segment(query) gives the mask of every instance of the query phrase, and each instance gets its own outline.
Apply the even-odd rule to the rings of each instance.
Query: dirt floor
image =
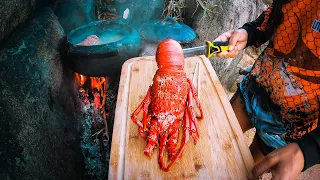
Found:
[[[320,178],[320,165],[317,165],[310,168],[301,174],[298,178],[298,180],[319,180]],[[249,147],[251,143],[255,134],[255,128],[248,130],[245,134],[246,141]],[[268,180],[272,178],[272,177],[271,173],[266,173],[259,179],[264,180]],[[233,95],[234,93],[227,90],[226,90],[229,100]]]

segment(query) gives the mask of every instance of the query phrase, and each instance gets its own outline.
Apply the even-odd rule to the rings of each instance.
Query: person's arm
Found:
[[[320,127],[318,127],[318,128],[309,133],[305,134],[302,138],[297,141],[297,142],[303,153],[305,161],[303,171],[307,169],[312,166],[320,163]]]
[[[251,22],[248,22],[238,29],[229,31],[222,34],[213,41],[229,41],[229,51],[224,51],[220,53],[217,53],[216,56],[222,58],[233,58],[235,57],[240,53],[238,52],[249,46],[255,45],[257,47],[266,42],[271,38],[272,34],[272,29],[268,28],[268,26],[269,16],[272,9],[272,6],[267,9],[255,20]]]
[[[275,150],[270,153],[265,157],[257,164],[255,166],[252,171],[252,177],[249,177],[249,179],[255,179],[262,175],[266,170],[271,169],[271,172],[274,179],[295,179],[299,176],[300,172],[304,171],[310,167],[316,164],[320,164],[320,126],[318,128],[309,133],[306,134],[295,143],[291,143]]]
[[[240,29],[244,29],[246,30],[248,34],[248,38],[246,47],[254,45],[254,46],[258,47],[262,44],[268,41],[272,35],[273,31],[273,30],[268,27],[268,21],[271,19],[269,19],[272,8],[272,6],[271,6],[268,8],[255,20],[244,24]]]

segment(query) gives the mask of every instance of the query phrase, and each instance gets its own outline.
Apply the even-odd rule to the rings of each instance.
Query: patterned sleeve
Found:
[[[248,33],[248,37],[247,46],[251,46],[253,45],[257,47],[258,47],[268,41],[271,37],[273,32],[272,31],[268,26],[269,17],[272,9],[272,6],[271,6],[265,10],[256,20],[247,23],[242,26],[241,29],[245,29]]]

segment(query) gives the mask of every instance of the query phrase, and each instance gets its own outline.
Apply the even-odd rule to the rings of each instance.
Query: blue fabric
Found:
[[[251,122],[252,120],[253,125],[256,129],[256,131],[260,137],[266,145],[274,148],[278,148],[286,145],[286,143],[282,136],[287,132],[281,120],[281,116],[278,109],[272,102],[263,88],[259,87],[255,80],[246,75],[243,79],[238,85],[242,95],[247,111],[251,117]]]

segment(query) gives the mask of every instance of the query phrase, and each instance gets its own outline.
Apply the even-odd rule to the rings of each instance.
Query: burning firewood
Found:
[[[82,114],[84,118],[81,145],[82,150],[86,159],[87,168],[88,172],[92,171],[98,173],[95,175],[101,175],[106,172],[104,172],[104,167],[108,160],[108,156],[107,152],[109,139],[107,121],[107,115],[105,107],[107,91],[109,84],[107,77],[87,77],[76,73],[75,77],[76,76],[79,83],[79,96],[81,107]],[[95,171],[100,168],[99,172]]]
[[[102,117],[104,121],[104,128],[105,132],[104,133],[107,137],[109,139],[108,133],[108,129],[106,120],[107,114],[105,110],[106,98],[106,94],[108,86],[109,86],[108,81],[108,77],[90,77],[91,85],[91,92],[93,96],[93,108],[96,116],[97,115],[98,115]],[[80,86],[80,88],[81,90],[83,86],[88,78],[87,77],[77,73],[75,73],[75,74]],[[80,91],[84,92],[84,90],[82,90]],[[102,96],[102,100],[101,102],[101,98]]]

